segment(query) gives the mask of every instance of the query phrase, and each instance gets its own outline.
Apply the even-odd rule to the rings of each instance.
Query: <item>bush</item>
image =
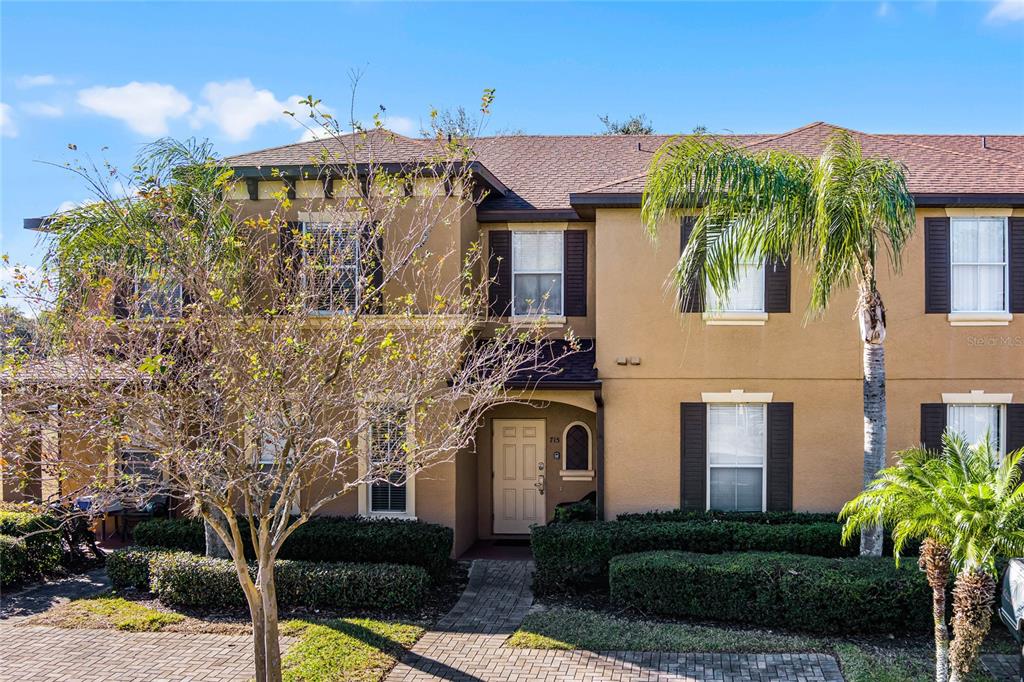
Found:
[[[623,555],[610,562],[610,591],[612,603],[670,616],[744,623],[767,627],[781,627],[823,634],[846,633],[896,633],[927,630],[931,625],[931,593],[924,577],[911,561],[897,569],[890,558],[825,558],[776,553],[756,553],[709,555],[670,551]]]
[[[383,563],[405,564],[424,567],[435,581],[441,581],[448,575],[454,535],[450,528],[425,522],[395,519],[369,519],[338,517],[314,517],[296,529],[286,541],[279,554],[280,559],[321,562]],[[206,551],[202,521],[186,519],[144,521],[136,526],[133,537],[142,545],[200,553]],[[248,535],[247,529],[243,528],[243,537]]]
[[[200,554],[206,553],[204,523],[200,520],[177,518],[175,519],[152,519],[141,522],[134,527],[132,534],[135,543],[141,546],[185,551]]]
[[[329,608],[367,608],[387,610],[412,610],[422,605],[430,580],[429,575],[420,567],[384,564],[320,563],[282,560],[275,565],[276,587],[279,605],[286,607]],[[179,607],[244,607],[246,603],[233,563],[229,560],[208,558],[185,552],[149,552],[150,587],[162,602]],[[250,565],[250,572],[255,578],[255,568]]]
[[[24,540],[8,535],[0,535],[0,586],[7,586],[22,582],[26,576],[26,569],[28,564],[27,549]]]
[[[837,523],[766,525],[737,522],[714,521],[692,522],[604,522],[561,524],[535,527],[531,533],[531,543],[535,562],[534,587],[538,593],[576,589],[607,589],[608,563],[615,555],[654,550],[679,550],[714,554],[729,551],[770,551],[800,553],[830,557],[855,556],[858,550],[856,542],[844,547],[840,542],[841,528]]]
[[[26,551],[26,560],[23,572],[28,577],[33,577],[60,572],[62,564],[62,541],[57,520],[50,516],[43,514],[19,511],[0,511],[0,535],[6,535],[24,539]]]
[[[783,511],[767,512],[731,512],[711,510],[707,511],[693,511],[677,509],[669,511],[654,511],[642,513],[626,513],[618,515],[617,520],[628,522],[659,522],[722,521],[768,525],[789,524],[801,525],[838,522],[838,512],[827,512],[823,513]]]
[[[134,546],[113,551],[106,557],[106,569],[112,585],[116,589],[134,588],[140,590],[150,590],[149,581],[150,577],[149,563],[156,550],[146,547]]]
[[[589,521],[594,521],[597,517],[595,504],[588,500],[586,500],[555,506],[553,523],[565,523]]]

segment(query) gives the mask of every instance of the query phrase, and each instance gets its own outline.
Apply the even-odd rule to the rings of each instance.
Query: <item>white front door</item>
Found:
[[[517,420],[495,419],[492,424],[493,434],[493,500],[494,534],[527,534],[532,524],[544,524],[545,510],[543,492],[543,474],[545,443],[545,421],[535,419]]]

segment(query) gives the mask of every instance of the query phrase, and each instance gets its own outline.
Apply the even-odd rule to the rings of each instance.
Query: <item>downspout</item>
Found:
[[[604,520],[604,505],[605,493],[604,470],[604,403],[601,382],[599,381],[594,391],[594,398],[596,406],[596,437],[594,459],[596,486],[596,514],[598,520]]]

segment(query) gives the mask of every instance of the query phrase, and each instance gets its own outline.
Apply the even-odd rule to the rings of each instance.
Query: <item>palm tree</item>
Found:
[[[901,553],[908,540],[922,540],[918,564],[925,573],[933,595],[933,613],[936,656],[936,682],[946,682],[948,675],[949,638],[946,620],[946,592],[951,572],[950,531],[939,516],[933,501],[945,478],[945,465],[934,451],[923,448],[914,448],[897,454],[897,464],[879,472],[877,478],[859,495],[845,505],[840,514],[840,519],[845,521],[842,538],[845,544],[865,527],[883,526],[891,529],[894,543],[894,556],[898,566]]]
[[[902,253],[915,227],[915,209],[902,165],[889,159],[865,157],[857,140],[845,130],[834,133],[817,159],[780,151],[751,152],[699,135],[668,143],[654,155],[642,200],[642,219],[653,236],[664,218],[673,211],[697,211],[697,219],[674,273],[679,284],[703,279],[723,299],[740,274],[740,263],[756,258],[787,259],[794,255],[812,270],[812,292],[808,314],[823,315],[836,291],[856,284],[859,294],[856,308],[863,345],[864,397],[864,450],[863,481],[865,488],[885,465],[887,434],[884,355],[885,309],[877,287],[876,266],[884,258],[898,271]],[[861,554],[880,556],[882,545],[881,527],[864,526],[861,537]]]
[[[1024,449],[1001,458],[987,440],[976,446],[969,446],[960,435],[947,432],[943,437],[943,451],[937,454],[918,447],[898,454],[898,464],[882,471],[864,492],[845,506],[840,517],[846,519],[843,534],[846,541],[862,526],[882,523],[892,529],[896,560],[907,539],[924,538],[919,563],[926,572],[933,591],[936,647],[936,681],[962,682],[973,666],[990,626],[996,587],[997,559],[1024,554],[1024,487],[1021,483],[1019,466]],[[953,641],[949,645],[945,625],[945,591],[951,567],[956,573],[953,594]]]

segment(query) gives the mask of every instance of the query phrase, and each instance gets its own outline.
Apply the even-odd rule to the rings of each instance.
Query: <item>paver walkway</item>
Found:
[[[982,654],[981,659],[982,665],[992,678],[998,682],[1018,682],[1021,678],[1020,676],[1023,671],[1018,670],[1019,660],[1018,656],[1001,654]]]
[[[388,682],[421,682],[436,680],[471,682],[492,680],[554,682],[613,680],[624,682],[698,681],[713,680],[717,682],[843,682],[835,658],[822,654],[789,654],[765,655],[561,651],[503,648],[504,641],[521,623],[533,602],[529,587],[532,563],[489,560],[478,560],[473,563],[468,587],[452,611],[439,622],[435,629],[425,634],[388,677]]]

